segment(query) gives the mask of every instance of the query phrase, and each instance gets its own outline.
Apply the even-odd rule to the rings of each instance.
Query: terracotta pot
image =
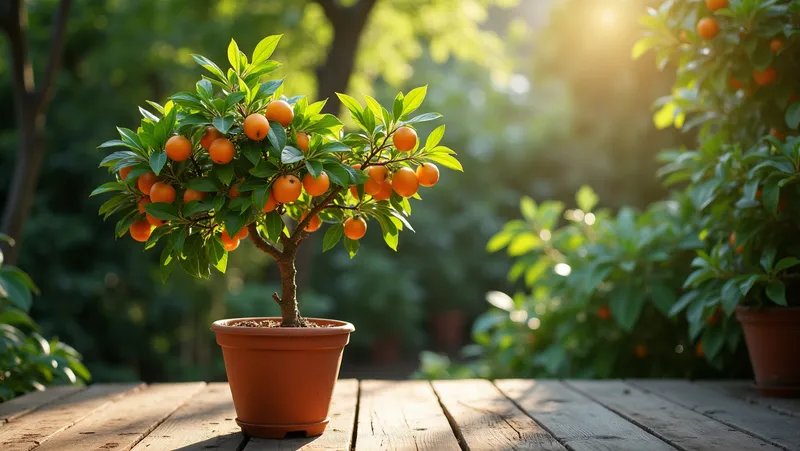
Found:
[[[325,319],[308,319],[323,327],[309,328],[258,328],[229,326],[244,319],[280,321],[280,318],[240,318],[215,321],[210,328],[216,333],[216,341],[222,348],[228,379],[237,416],[236,422],[246,434],[253,437],[282,438],[291,432],[302,432],[309,436],[321,435],[329,422],[328,413],[334,386],[338,376],[344,347],[349,341],[349,336],[355,327],[350,323]]]
[[[434,339],[438,347],[448,350],[456,350],[462,345],[464,340],[465,316],[462,311],[454,309],[433,313],[431,319]]]
[[[779,307],[756,310],[739,306],[736,311],[737,318],[743,327],[745,338],[754,372],[757,389],[763,394],[772,396],[793,397],[800,397],[800,345],[800,307]]]

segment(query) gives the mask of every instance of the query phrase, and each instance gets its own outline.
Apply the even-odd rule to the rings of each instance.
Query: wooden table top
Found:
[[[87,388],[58,387],[30,394],[0,405],[0,449],[5,451],[28,450],[218,450],[517,450],[773,450],[800,450],[800,400],[760,397],[747,382],[692,382],[677,380],[578,381],[534,380],[386,381],[339,380],[331,408],[331,421],[324,436],[278,440],[250,439],[240,434],[227,383],[97,384]]]

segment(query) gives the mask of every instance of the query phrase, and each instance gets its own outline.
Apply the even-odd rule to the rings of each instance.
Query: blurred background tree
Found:
[[[156,252],[143,253],[133,242],[114,243],[108,228],[95,214],[99,200],[86,197],[104,175],[94,167],[96,145],[114,135],[113,124],[136,123],[136,105],[186,86],[200,72],[189,55],[196,52],[221,59],[230,36],[250,49],[265,34],[284,33],[276,58],[285,63],[286,93],[313,93],[334,99],[332,91],[374,95],[383,102],[391,90],[429,84],[428,108],[446,115],[448,146],[458,151],[466,173],[445,177],[414,216],[416,234],[403,240],[396,255],[371,235],[356,261],[334,251],[302,261],[307,268],[300,293],[307,314],[349,320],[358,326],[347,358],[366,359],[375,354],[413,357],[421,348],[434,346],[427,333],[433,313],[455,309],[465,317],[460,332],[466,332],[472,319],[485,310],[484,293],[493,289],[510,290],[506,258],[485,253],[485,243],[509,219],[517,216],[520,197],[569,200],[578,187],[588,182],[598,191],[605,207],[616,208],[623,204],[643,205],[662,196],[655,174],[655,152],[679,142],[683,137],[653,130],[649,103],[671,84],[671,76],[655,71],[650,60],[630,61],[630,48],[640,33],[636,19],[653,0],[598,2],[590,0],[515,1],[507,0],[212,1],[152,0],[129,2],[74,0],[69,18],[62,69],[44,133],[47,151],[18,263],[36,280],[43,294],[32,310],[47,334],[56,334],[83,354],[95,381],[136,379],[157,380],[223,378],[221,359],[207,328],[213,318],[277,313],[267,297],[274,284],[274,270],[259,253],[245,246],[232,257],[228,274],[203,283],[177,274],[164,286],[155,277]],[[31,55],[45,55],[56,0],[31,0],[27,4]],[[0,110],[0,199],[8,194],[18,139],[11,110]],[[0,62],[0,101],[9,106],[13,101],[9,46],[4,40]],[[393,286],[375,286],[383,273],[398,276]]]

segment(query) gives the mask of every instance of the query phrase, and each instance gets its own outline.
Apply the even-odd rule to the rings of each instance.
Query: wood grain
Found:
[[[73,386],[59,386],[49,388],[43,391],[35,391],[9,401],[0,404],[0,424],[7,422],[25,414],[41,406],[85,389],[85,387]]]
[[[564,386],[561,382],[549,380],[499,380],[494,383],[506,395],[520,406],[529,415],[572,451],[596,450],[621,451],[648,451],[675,450],[671,446],[592,400]]]
[[[196,451],[212,448],[221,451],[234,451],[246,440],[235,420],[236,416],[228,383],[214,383],[206,386],[203,390],[192,397],[186,405],[180,408],[165,421],[156,428],[132,449],[136,451],[169,450]]]
[[[649,393],[620,381],[567,381],[568,385],[585,394],[626,418],[645,428],[662,439],[682,449],[699,451],[712,450],[718,451],[773,450],[780,449],[763,440],[752,437],[718,421],[667,400],[653,393]]]
[[[357,380],[353,379],[337,380],[329,413],[330,423],[322,436],[309,438],[298,438],[279,440],[272,440],[252,438],[245,447],[245,451],[291,451],[295,450],[310,451],[347,451],[351,449],[358,397],[359,385]]]
[[[177,384],[153,384],[115,402],[100,412],[89,417],[72,427],[56,435],[39,447],[36,451],[80,451],[104,449],[129,450],[197,392],[204,387],[206,383],[181,383]]]
[[[108,385],[96,385],[45,405],[0,427],[0,449],[7,451],[25,451],[30,450],[77,423],[94,414],[100,413],[117,399],[140,388],[142,384],[112,384]]]
[[[639,387],[657,394],[669,400],[700,413],[778,445],[787,449],[800,451],[800,418],[779,413],[764,406],[751,404],[728,393],[717,391],[683,380],[636,380],[629,382]]]
[[[760,395],[752,382],[738,381],[704,381],[696,383],[702,386],[725,392],[741,398],[751,403],[762,405],[770,408],[781,413],[800,417],[800,399],[769,397]]]
[[[545,450],[561,450],[565,449],[557,440],[523,412],[488,380],[432,381],[434,389],[466,449],[475,451],[486,450],[526,449]]]
[[[356,440],[355,449],[367,451],[376,450],[405,450],[456,451],[460,449],[457,440],[430,384],[426,381],[377,381],[370,380],[361,382]]]

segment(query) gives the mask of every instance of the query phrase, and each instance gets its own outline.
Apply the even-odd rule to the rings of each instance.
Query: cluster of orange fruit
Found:
[[[439,178],[439,169],[434,163],[422,163],[415,171],[407,167],[402,167],[390,174],[385,161],[369,165],[365,171],[369,177],[364,186],[364,192],[379,201],[388,200],[393,191],[405,198],[413,196],[421,186],[430,187],[436,184]],[[147,242],[154,228],[165,223],[145,210],[145,205],[155,202],[173,203],[176,198],[176,191],[174,187],[162,181],[151,171],[138,176],[136,184],[143,195],[138,202],[139,211],[145,215],[145,220],[134,222],[128,230],[135,241]],[[328,174],[322,170],[317,178],[307,172],[301,181],[293,174],[283,174],[275,178],[262,211],[266,213],[274,211],[281,204],[286,204],[296,201],[304,190],[312,197],[320,196],[328,192],[331,183]],[[291,105],[281,99],[268,103],[265,114],[256,113],[248,115],[243,122],[243,132],[251,140],[260,141],[266,138],[270,128],[270,121],[276,122],[287,128],[292,122],[294,115]],[[209,126],[200,140],[200,145],[208,151],[210,159],[220,165],[231,163],[235,155],[235,146],[214,127]],[[192,157],[192,145],[189,139],[179,135],[170,137],[165,146],[166,155],[171,161],[180,162]],[[400,152],[408,152],[416,147],[418,138],[414,129],[405,126],[397,128],[392,138],[394,147]],[[363,217],[355,216],[344,220],[344,235],[351,240],[359,240],[366,234],[367,224]],[[220,238],[228,251],[236,249],[240,241],[248,236],[247,228],[243,229],[232,237],[224,230]],[[184,203],[203,199],[207,194],[187,187],[183,196]],[[308,152],[310,138],[307,133],[297,132],[297,147],[304,152]],[[318,230],[323,223],[317,214],[306,224],[305,231],[312,232]],[[238,182],[232,185],[227,193],[230,198],[239,197]],[[132,167],[120,169],[120,177],[125,181]],[[353,185],[349,189],[355,199],[359,197],[357,186]],[[298,219],[303,222],[308,211]],[[361,164],[355,164],[354,169],[361,169]]]

